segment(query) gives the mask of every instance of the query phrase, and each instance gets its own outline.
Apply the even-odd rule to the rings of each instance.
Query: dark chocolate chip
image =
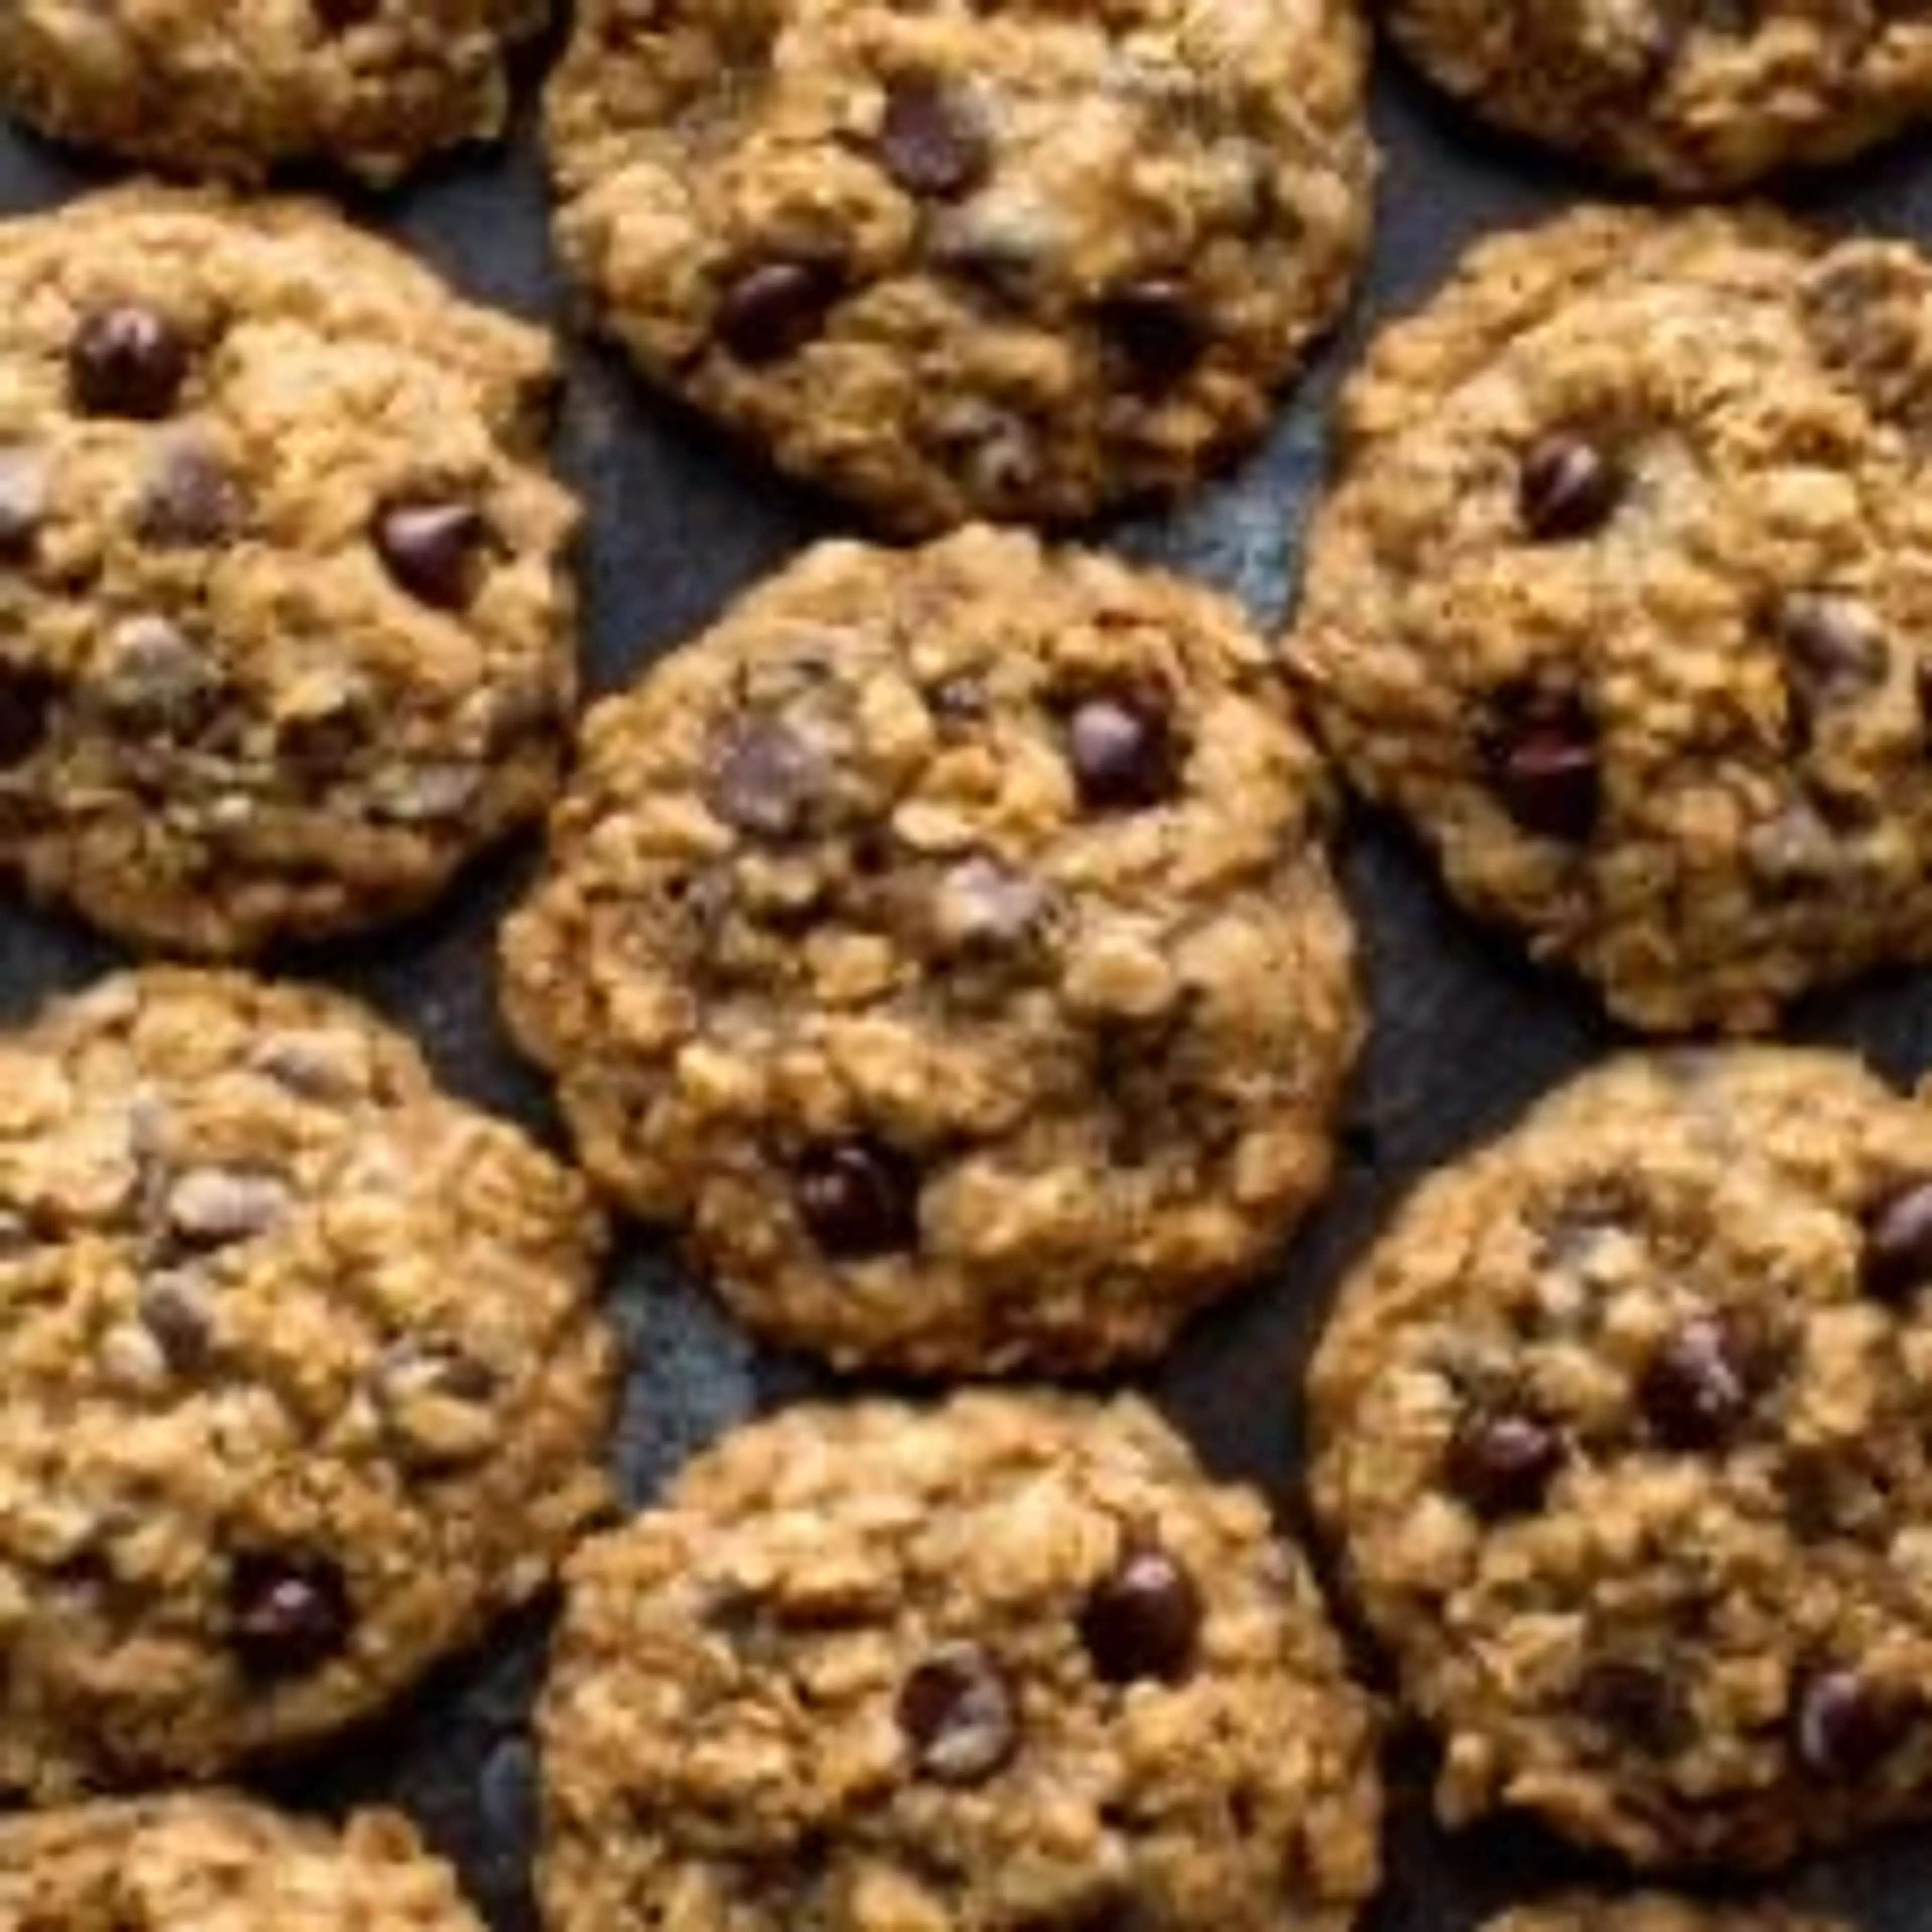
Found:
[[[1102,329],[1123,356],[1137,384],[1152,390],[1169,388],[1184,379],[1199,363],[1207,349],[1207,334],[1185,285],[1173,280],[1154,280],[1117,292],[1102,304],[1099,315]]]
[[[197,438],[172,437],[160,449],[135,513],[135,532],[143,542],[158,548],[212,548],[238,535],[246,518],[246,496],[240,479],[212,448]]]
[[[1600,758],[1595,726],[1580,707],[1573,706],[1516,718],[1497,730],[1489,748],[1489,760],[1492,782],[1503,808],[1519,826],[1533,835],[1574,844],[1588,840],[1595,825],[1601,802]]]
[[[49,469],[46,458],[35,450],[16,446],[0,448],[0,563],[19,564],[31,558],[47,512],[50,496]]]
[[[60,687],[49,675],[34,667],[11,663],[0,658],[0,769],[16,766],[31,758],[45,742]]]
[[[140,1322],[158,1347],[167,1366],[178,1373],[194,1374],[206,1366],[212,1350],[213,1336],[206,1295],[188,1274],[178,1273],[154,1276],[142,1285],[137,1298],[136,1313]]]
[[[1468,1418],[1456,1432],[1448,1451],[1447,1476],[1454,1490],[1480,1514],[1494,1518],[1538,1509],[1566,1458],[1566,1448],[1559,1432],[1538,1418],[1522,1411],[1492,1411]]]
[[[94,310],[82,319],[69,346],[68,361],[70,391],[76,407],[86,416],[157,421],[169,415],[177,405],[189,370],[189,348],[185,339],[166,317],[144,305],[124,304]]]
[[[1720,1446],[1749,1411],[1753,1390],[1747,1352],[1730,1327],[1720,1318],[1701,1315],[1687,1322],[1658,1343],[1642,1370],[1637,1387],[1640,1402],[1654,1432],[1673,1449],[1697,1451]]]
[[[728,730],[714,752],[706,789],[706,802],[718,818],[739,830],[763,839],[779,841],[797,836],[804,829],[812,806],[824,794],[827,775],[823,758],[812,744],[778,718],[759,716],[743,720]]]
[[[1080,1612],[1078,1630],[1096,1675],[1103,1682],[1118,1685],[1146,1678],[1176,1683],[1186,1676],[1196,1658],[1204,1613],[1200,1592],[1191,1574],[1172,1554],[1156,1545],[1144,1544],[1129,1550],[1115,1570],[1094,1587]]]
[[[1800,1765],[1812,1776],[1835,1783],[1850,1783],[1870,1774],[1903,1742],[1914,1714],[1908,1700],[1870,1684],[1848,1668],[1828,1667],[1812,1672],[1799,1681],[1791,1708],[1792,1744]]]
[[[452,611],[465,609],[476,596],[482,556],[492,544],[494,532],[482,512],[472,504],[459,500],[422,499],[394,502],[378,512],[371,530],[375,547],[391,578],[406,592],[430,608]]]
[[[1178,758],[1167,710],[1144,695],[1095,695],[1079,703],[1068,718],[1066,735],[1067,754],[1083,804],[1096,811],[1132,811],[1154,806],[1172,796]]]
[[[889,82],[875,150],[880,164],[895,183],[909,194],[922,199],[950,201],[968,194],[987,178],[993,156],[986,126],[974,103],[961,88],[932,76],[904,75]]]
[[[835,263],[818,259],[777,259],[755,262],[740,270],[721,295],[714,322],[718,340],[739,362],[755,365],[779,362],[793,356],[820,334],[827,315],[844,290],[844,274]]]
[[[1871,1214],[1866,1226],[1862,1279],[1865,1292],[1882,1300],[1899,1301],[1932,1283],[1932,1179],[1909,1184],[1892,1195]]]
[[[1808,591],[1789,593],[1779,602],[1776,614],[1777,633],[1790,672],[1810,693],[1833,696],[1871,687],[1883,680],[1889,656],[1885,641],[1858,607],[1843,598]]]
[[[963,1642],[946,1645],[911,1672],[902,1685],[897,1702],[898,1722],[917,1768],[923,1774],[941,1784],[967,1787],[983,1783],[1010,1763],[1020,1742],[1019,1715],[1012,1691],[994,1660],[980,1645]]]
[[[1588,1666],[1578,1685],[1578,1702],[1585,1714],[1637,1748],[1655,1756],[1670,1756],[1685,1747],[1694,1736],[1694,1718],[1682,1691],[1665,1673],[1644,1665],[1617,1659],[1604,1659]]]
[[[326,31],[340,34],[374,20],[380,12],[383,0],[310,0],[315,15]]]
[[[795,1189],[800,1214],[812,1238],[827,1256],[838,1260],[859,1261],[910,1251],[918,1245],[920,1184],[916,1169],[904,1156],[874,1140],[856,1139],[816,1149],[800,1162]]]
[[[353,1627],[353,1612],[346,1580],[338,1564],[320,1556],[244,1553],[235,1558],[230,1573],[228,1636],[230,1646],[244,1670],[260,1678],[284,1678],[307,1675],[340,1654],[347,1645]]]
[[[1540,541],[1556,541],[1582,536],[1602,528],[1616,510],[1628,481],[1621,463],[1595,442],[1576,433],[1560,432],[1546,436],[1532,446],[1522,460],[1518,482],[1518,510],[1527,533]]]

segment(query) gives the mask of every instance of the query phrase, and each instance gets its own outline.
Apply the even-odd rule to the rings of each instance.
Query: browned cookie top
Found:
[[[0,104],[44,133],[180,176],[255,181],[284,162],[324,164],[386,184],[436,150],[500,132],[508,107],[506,67],[513,46],[536,33],[549,12],[548,0],[8,0],[0,9]]]
[[[281,1816],[242,1798],[208,1794],[80,1805],[0,1820],[0,1932],[484,1932],[447,1868],[424,1851],[410,1825],[393,1814],[358,1814],[340,1832]]]
[[[254,203],[138,187],[0,224],[0,865],[129,940],[173,950],[229,955],[390,920],[432,898],[466,858],[546,801],[574,686],[573,601],[562,560],[574,512],[545,466],[542,442],[552,356],[538,332],[464,303],[406,256],[309,204]]]
[[[1220,599],[1169,578],[980,529],[913,553],[826,544],[742,600],[713,629],[590,716],[575,777],[553,820],[548,866],[504,935],[506,1010],[521,1041],[558,1076],[563,1107],[591,1173],[640,1214],[680,1226],[735,1308],[765,1335],[855,1364],[976,1373],[1040,1364],[1084,1369],[1158,1350],[1187,1315],[1268,1258],[1327,1180],[1337,1095],[1361,1030],[1349,927],[1324,857],[1324,790],[1263,646]]]
[[[0,1792],[44,1799],[103,1784],[210,1775],[367,1718],[540,1584],[604,1495],[598,1466],[610,1394],[611,1348],[590,1300],[600,1230],[580,1184],[513,1130],[440,1094],[412,1046],[340,996],[229,976],[156,970],[110,980],[0,1039]]]
[[[1403,49],[1438,82],[1496,124],[1579,154],[1616,172],[1687,194],[1735,190],[1786,168],[1837,160],[1868,148],[1932,112],[1932,17],[1908,0],[1380,0],[1390,30]]]
[[[1311,1371],[1316,1502],[1366,1615],[1394,1660],[1406,1701],[1442,1738],[1438,1806],[1451,1822],[1516,1807],[1642,1864],[1762,1868],[1929,1807],[1932,1761],[1932,1107],[1899,1097],[1846,1056],[1732,1047],[1625,1059],[1573,1082],[1498,1142],[1426,1181],[1346,1288]]]
[[[853,499],[886,527],[922,533],[977,516],[1063,520],[1186,484],[1258,438],[1276,388],[1342,304],[1366,238],[1372,165],[1362,103],[1365,43],[1354,0],[586,0],[549,98],[562,252],[613,331],[648,374],[765,447],[781,466]]]
[[[742,1431],[692,1466],[658,1510],[586,1546],[576,1562],[539,1720],[545,1792],[540,1890],[550,1932],[674,1922],[682,1932],[1020,1932],[1129,1927],[1144,1932],[1346,1932],[1377,1882],[1379,1792],[1368,1701],[1348,1680],[1312,1582],[1252,1492],[1210,1484],[1182,1444],[1138,1402],[979,1394],[928,1411],[884,1403],[801,1409]]]
[[[1289,658],[1329,742],[1358,786],[1413,820],[1466,903],[1525,932],[1538,954],[1580,968],[1622,1018],[1648,1029],[1764,1028],[1794,995],[1884,962],[1932,958],[1932,265],[1905,244],[1814,238],[1768,218],[1584,212],[1478,247],[1439,296],[1384,333],[1343,397],[1332,486],[1316,514]]]

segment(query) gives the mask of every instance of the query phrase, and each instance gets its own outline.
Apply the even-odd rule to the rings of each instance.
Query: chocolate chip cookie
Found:
[[[545,1580],[562,1550],[604,1502],[598,1460],[610,1396],[611,1349],[590,1299],[600,1230],[580,1183],[512,1130],[442,1094],[411,1045],[339,996],[221,975],[158,969],[113,978],[0,1037],[0,1792],[41,1799],[175,1773],[201,1778],[333,1732],[374,1712]]]
[[[299,163],[345,170],[373,183],[388,184],[434,152],[500,133],[508,112],[507,61],[514,46],[536,33],[548,14],[548,0],[284,0],[240,6],[192,0],[10,0],[0,10],[0,106],[44,134],[176,175],[257,182],[280,164]]]
[[[1377,1882],[1379,1796],[1373,1726],[1299,1557],[1274,1537],[1258,1495],[1208,1482],[1181,1442],[1138,1402],[980,1394],[928,1410],[889,1403],[801,1409],[744,1430],[688,1468],[661,1509],[584,1547],[568,1570],[567,1606],[539,1715],[546,1801],[540,1887],[550,1932],[588,1932],[661,1918],[691,1932],[1012,1932],[1132,1925],[1147,1932],[1344,1932]]]
[[[1682,194],[1735,190],[1785,168],[1838,161],[1870,147],[1932,113],[1932,21],[1923,9],[1888,0],[1382,0],[1391,35],[1434,80],[1496,125],[1546,142],[1618,172]]]
[[[542,808],[553,788],[574,681],[572,597],[561,560],[575,513],[544,466],[542,440],[553,356],[541,334],[466,304],[402,255],[307,204],[256,204],[142,187],[0,224],[0,867],[132,943],[228,956],[385,922],[423,905],[474,853]]]
[[[826,544],[742,600],[715,628],[590,715],[575,776],[552,820],[548,866],[504,934],[504,1000],[513,1031],[559,1080],[564,1111],[592,1175],[640,1216],[685,1230],[695,1261],[752,1328],[834,1361],[933,1372],[1090,1369],[1156,1352],[1186,1316],[1262,1265],[1327,1180],[1335,1106],[1361,1030],[1350,933],[1321,844],[1327,800],[1263,644],[1213,595],[1113,561],[980,528],[910,553]]]
[[[1487,1923],[1483,1932],[1846,1932],[1848,1928],[1761,1900],[1745,1905],[1696,1903],[1649,1892],[1620,1898],[1574,1895],[1509,1912]]]
[[[1442,1738],[1438,1810],[1455,1825],[1505,1807],[1532,1810],[1574,1838],[1639,1863],[1762,1868],[1928,1808],[1932,1769],[1932,1105],[1900,1098],[1846,1055],[1734,1046],[1624,1058],[1575,1080],[1498,1142],[1426,1181],[1349,1282],[1311,1370],[1316,1501],[1365,1613],[1394,1661],[1408,1703]]]
[[[1354,0],[1092,0],[1083,5],[896,0],[586,0],[548,100],[560,250],[603,321],[649,376],[761,446],[780,467],[850,499],[886,529],[921,535],[974,518],[1064,520],[1184,488],[1257,440],[1279,388],[1343,304],[1366,242],[1373,165],[1362,104],[1365,45]]]
[[[1364,792],[1408,817],[1436,851],[1454,892],[1478,912],[1525,931],[1538,955],[1581,968],[1623,1020],[1651,1030],[1764,1028],[1792,996],[1880,964],[1932,958],[1932,265],[1904,244],[1812,237],[1766,217],[1585,212],[1478,247],[1444,294],[1382,336],[1342,403],[1333,485],[1316,517],[1290,660],[1331,746]]]
[[[0,1820],[0,1932],[484,1932],[447,1868],[423,1850],[412,1827],[394,1814],[358,1814],[340,1832],[278,1814],[239,1798],[211,1794],[118,1803],[98,1802]]]

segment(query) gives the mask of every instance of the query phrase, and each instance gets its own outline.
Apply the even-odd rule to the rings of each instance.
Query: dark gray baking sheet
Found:
[[[1299,1367],[1336,1278],[1417,1174],[1508,1121],[1533,1096],[1602,1050],[1611,1036],[1574,986],[1534,971],[1451,912],[1413,850],[1384,826],[1358,822],[1346,836],[1346,880],[1366,937],[1376,1028],[1352,1100],[1344,1170],[1330,1202],[1273,1279],[1200,1324],[1148,1385],[1217,1470],[1256,1480],[1298,1522]],[[1304,503],[1319,472],[1326,398],[1373,320],[1420,298],[1475,232],[1528,220],[1592,188],[1538,154],[1487,141],[1385,62],[1376,106],[1387,159],[1373,270],[1353,319],[1282,412],[1268,448],[1241,473],[1173,516],[1103,533],[1103,540],[1221,584],[1272,626],[1287,603]],[[583,555],[588,682],[604,689],[709,618],[738,590],[838,520],[676,413],[646,399],[612,356],[574,342],[560,458],[590,508]],[[525,1726],[545,1621],[538,1612],[438,1678],[380,1730],[270,1780],[285,1801],[321,1808],[380,1799],[408,1808],[461,1867],[472,1892],[500,1932],[533,1926],[526,1885],[534,1771]],[[627,1495],[639,1502],[693,1449],[746,1414],[816,1390],[811,1372],[749,1349],[662,1253],[632,1233],[621,1244],[612,1289],[635,1364],[615,1455]],[[532,858],[530,842],[471,877],[446,907],[380,943],[285,962],[360,991],[418,1035],[452,1086],[554,1134],[541,1087],[510,1054],[493,1012],[490,933]],[[549,268],[541,172],[528,124],[510,151],[448,166],[397,198],[358,202],[356,212],[441,266],[473,295],[539,317],[568,314]],[[1395,1754],[1388,1886],[1370,1932],[1462,1932],[1489,1909],[1588,1870],[1526,1827],[1444,1840],[1427,1821],[1427,1754],[1412,1742]],[[1798,1874],[1786,1888],[1879,1932],[1932,1928],[1932,1845],[1901,1832],[1855,1856]],[[1801,1011],[1791,1030],[1804,1038],[1856,1044],[1897,1077],[1932,1064],[1932,975],[1869,984]],[[1804,208],[1826,222],[1932,237],[1932,137],[1803,194]],[[0,903],[0,1012],[9,1016],[112,964],[112,953],[68,925]],[[0,206],[14,212],[50,205],[90,178],[41,148],[0,134]]]

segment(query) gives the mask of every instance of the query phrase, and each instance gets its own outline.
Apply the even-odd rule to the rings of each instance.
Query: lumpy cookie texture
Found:
[[[436,150],[500,133],[508,109],[506,65],[514,46],[536,34],[548,14],[548,0],[10,0],[0,10],[0,104],[44,134],[181,176],[256,182],[284,164],[318,164],[387,184]]]
[[[373,1713],[540,1584],[605,1497],[598,1462],[611,1393],[612,1348],[590,1300],[601,1231],[581,1184],[512,1130],[440,1094],[412,1046],[338,995],[158,968],[110,980],[0,1038],[0,1790],[40,1799],[177,1773],[198,1778],[328,1734]]]
[[[980,529],[914,553],[823,545],[588,718],[575,776],[552,820],[548,865],[503,939],[506,1010],[517,1036],[558,1078],[563,1108],[591,1174],[639,1214],[684,1228],[695,1258],[753,1328],[835,1360],[938,1372],[1095,1366],[1157,1350],[1187,1314],[1258,1267],[1320,1190],[1330,1168],[1332,1114],[1361,1029],[1349,928],[1322,850],[1326,798],[1312,754],[1288,718],[1267,651],[1220,600],[1173,580]]]
[[[553,788],[574,682],[573,598],[561,561],[575,512],[543,464],[552,352],[540,333],[466,304],[399,253],[305,203],[253,203],[142,187],[0,224],[0,866],[128,940],[176,951],[226,956],[386,922],[424,904],[476,851],[541,809]]]
[[[1623,1020],[1651,1030],[1764,1028],[1793,996],[1881,964],[1932,958],[1932,583],[1922,562],[1932,536],[1925,449],[1932,416],[1932,266],[1904,244],[1814,238],[1765,217],[1585,212],[1480,246],[1436,300],[1384,332],[1343,397],[1333,483],[1316,516],[1289,662],[1329,742],[1360,790],[1412,820],[1466,904],[1526,934],[1538,955],[1580,968]]]
[[[1614,171],[1682,194],[1735,190],[1786,168],[1839,161],[1932,115],[1932,21],[1921,8],[1890,0],[1381,0],[1392,35],[1434,80],[1495,124],[1584,156]]]
[[[1276,389],[1343,304],[1367,237],[1373,159],[1364,118],[1364,34],[1351,0],[1025,0],[1018,5],[982,0],[586,0],[549,98],[560,249],[612,331],[647,374],[765,448],[780,466],[858,502],[884,527],[920,534],[977,517],[1064,520],[1185,485],[1258,438]]]
[[[1258,1496],[1208,1482],[1182,1444],[1138,1402],[977,1394],[927,1411],[880,1403],[802,1409],[740,1432],[688,1469],[659,1510],[585,1547],[570,1569],[566,1610],[539,1716],[545,1788],[540,1890],[551,1932],[651,1922],[705,1932],[1029,1932],[1130,1925],[1150,1932],[1343,1932],[1376,1886],[1379,1800],[1373,1727],[1300,1558],[1274,1537]]]
[[[446,1867],[423,1850],[412,1827],[394,1814],[360,1813],[339,1831],[283,1816],[239,1798],[207,1794],[83,1804],[0,1820],[0,1932],[178,1932],[190,1925],[206,1932],[484,1932]]]
[[[1702,1903],[1648,1892],[1621,1898],[1574,1895],[1508,1912],[1487,1923],[1483,1932],[1850,1932],[1846,1927],[1760,1900],[1746,1904]]]
[[[1926,1424],[1932,1345],[1932,1106],[1899,1097],[1846,1056],[1737,1046],[1622,1059],[1559,1090],[1504,1138],[1425,1182],[1345,1289],[1311,1370],[1316,1502],[1363,1610],[1394,1661],[1406,1701],[1442,1737],[1438,1808],[1452,1824],[1516,1808],[1640,1864],[1761,1868],[1926,1809],[1932,1783],[1932,1468]]]

